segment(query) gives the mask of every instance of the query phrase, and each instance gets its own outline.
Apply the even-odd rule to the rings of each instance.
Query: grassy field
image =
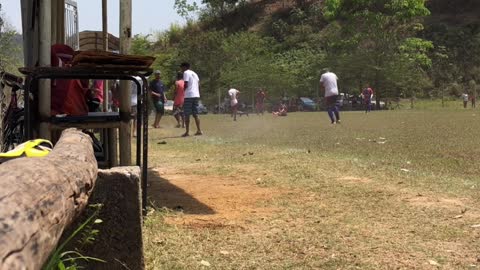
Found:
[[[150,129],[150,202],[152,206],[144,225],[144,237],[147,269],[478,269],[480,265],[480,204],[479,200],[480,170],[480,111],[449,109],[445,110],[409,110],[376,112],[366,115],[361,112],[344,112],[341,125],[331,126],[325,113],[293,113],[281,119],[270,115],[243,117],[234,123],[228,115],[209,115],[201,118],[205,135],[200,137],[178,138],[182,131],[174,128],[172,117],[162,120],[161,129]]]

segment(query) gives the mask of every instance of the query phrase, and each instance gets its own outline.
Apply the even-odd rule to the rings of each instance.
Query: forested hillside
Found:
[[[16,73],[18,67],[23,65],[22,39],[21,35],[20,35],[14,30],[10,27],[5,25],[5,22],[2,18],[2,6],[0,2],[0,69],[4,69]]]
[[[340,77],[341,92],[357,93],[368,84],[377,91],[377,98],[458,96],[464,91],[476,94],[476,82],[480,80],[480,18],[480,2],[473,0],[383,0],[326,0],[320,1],[298,0],[261,0],[253,1],[231,0],[203,0],[205,6],[201,9],[182,0],[177,0],[176,7],[185,18],[192,18],[194,13],[198,13],[199,18],[188,23],[185,27],[173,26],[168,30],[155,36],[153,42],[151,37],[136,36],[133,48],[134,53],[157,55],[156,65],[167,75],[164,79],[171,83],[181,61],[190,61],[201,78],[204,99],[210,104],[223,96],[228,87],[235,87],[247,93],[252,93],[260,87],[267,89],[270,97],[291,96],[318,96],[320,70],[327,66]]]

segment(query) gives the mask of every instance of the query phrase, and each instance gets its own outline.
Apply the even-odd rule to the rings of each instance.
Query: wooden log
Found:
[[[98,168],[94,155],[91,138],[77,129],[68,129],[63,132],[59,141],[52,152],[44,158],[21,158],[4,163],[0,167],[0,269],[40,269],[55,247],[63,231],[83,210],[96,181]]]

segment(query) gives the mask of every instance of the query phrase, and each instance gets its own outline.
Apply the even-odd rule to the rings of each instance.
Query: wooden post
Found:
[[[65,42],[65,0],[56,0],[57,2],[57,12],[58,10],[57,19],[57,43],[64,44]],[[74,50],[77,48],[73,48]]]
[[[52,251],[56,246],[64,229],[80,214],[86,205],[97,178],[97,165],[92,146],[92,141],[89,136],[76,129],[68,129],[63,132],[62,136],[52,152],[48,156],[41,158],[21,158],[4,163],[0,167],[0,198],[2,206],[0,212],[1,227],[0,236],[0,269],[40,269]]]
[[[51,26],[52,22],[51,18],[52,4],[51,0],[44,0],[40,2],[40,33],[39,37],[40,41],[39,54],[39,62],[40,66],[50,66],[51,62]],[[39,85],[39,111],[40,119],[39,134],[41,138],[50,139],[51,135],[49,129],[49,123],[47,122],[50,117],[51,111],[51,97],[50,80],[40,80]]]
[[[119,131],[119,139],[120,145],[119,149],[120,155],[120,166],[127,166],[131,165],[131,118],[131,98],[130,89],[131,83],[128,81],[120,81],[120,88],[119,98],[120,104],[120,115],[122,122]],[[132,0],[120,0],[120,53],[124,54],[128,54],[130,49],[132,26]]]
[[[108,31],[108,7],[107,0],[102,0],[102,30],[103,38],[102,36],[103,44],[103,48],[104,52],[109,50]],[[104,82],[104,87],[103,92],[104,90],[103,97],[104,97],[103,104],[103,108],[105,112],[108,111],[109,91],[108,81],[106,79]]]
[[[51,42],[52,44],[56,44],[58,39],[58,0],[51,0],[51,24]]]
[[[117,144],[118,138],[116,129],[108,129],[107,135],[108,147],[109,167],[114,167],[118,166],[118,153]]]

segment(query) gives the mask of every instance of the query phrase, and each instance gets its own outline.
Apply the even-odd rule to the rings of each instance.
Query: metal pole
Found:
[[[40,33],[39,62],[40,66],[49,66],[51,63],[51,42],[52,16],[51,12],[52,4],[51,0],[44,0],[40,2]],[[39,103],[40,125],[39,134],[41,138],[47,139],[51,139],[51,135],[49,129],[49,123],[47,122],[50,117],[51,111],[51,93],[50,80],[40,80],[39,85]]]
[[[121,123],[119,131],[120,151],[120,166],[127,166],[131,165],[131,103],[130,82],[128,81],[122,80],[120,84],[120,91],[119,95],[120,103],[120,111]],[[132,0],[120,0],[120,49],[120,53],[124,54],[128,54],[130,49],[132,26]]]
[[[145,77],[142,77],[143,85],[142,83],[143,91],[140,106],[138,107],[142,112],[143,137],[142,140],[143,144],[143,148],[142,167],[141,166],[142,172],[142,203],[143,213],[146,214],[147,200],[147,190],[148,184],[147,180],[148,174],[148,119],[148,110],[147,106],[148,98],[148,93],[147,89],[148,85],[148,82]],[[137,133],[137,136],[140,136],[140,133]]]

